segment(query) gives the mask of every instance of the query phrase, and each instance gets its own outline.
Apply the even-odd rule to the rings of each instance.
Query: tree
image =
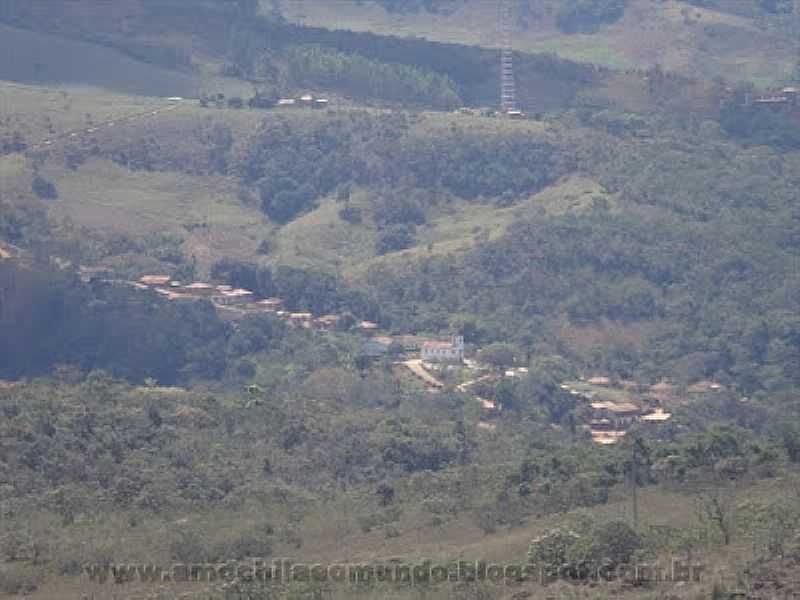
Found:
[[[510,344],[498,342],[491,344],[479,351],[478,356],[479,361],[492,366],[497,369],[504,369],[511,366],[515,363],[517,349]]]
[[[601,565],[606,564],[614,566],[629,563],[633,557],[634,553],[642,547],[643,543],[642,537],[625,521],[612,521],[596,527],[592,533],[588,554],[585,558],[594,565]]]
[[[735,489],[731,486],[716,487],[698,494],[696,498],[697,511],[701,520],[714,526],[721,534],[724,545],[729,545],[732,537],[735,525],[734,513],[735,499]]]
[[[37,174],[32,181],[32,191],[41,199],[53,200],[58,198],[58,193],[54,184]]]
[[[528,561],[541,569],[556,569],[567,565],[574,546],[582,537],[574,531],[555,528],[550,530],[544,534],[530,541],[528,552]]]
[[[414,233],[413,226],[403,225],[391,225],[379,233],[378,239],[376,243],[376,253],[380,255],[409,248],[413,244],[414,238]]]

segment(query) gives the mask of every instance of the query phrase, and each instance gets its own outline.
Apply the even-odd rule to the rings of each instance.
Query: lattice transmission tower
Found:
[[[500,67],[501,71],[500,92],[500,107],[502,112],[509,113],[517,110],[516,102],[515,81],[513,66],[513,57],[512,34],[514,23],[514,0],[499,0],[499,30],[501,41],[501,48]]]
[[[795,81],[800,81],[800,0],[794,0],[793,4],[792,27],[793,42],[795,51],[792,78]]]

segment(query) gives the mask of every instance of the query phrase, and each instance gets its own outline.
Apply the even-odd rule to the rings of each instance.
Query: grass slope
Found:
[[[175,96],[196,97],[205,91],[228,91],[232,93],[243,93],[251,88],[242,82],[163,68],[136,60],[111,48],[0,24],[0,79],[22,83],[46,85],[63,84],[75,84],[104,88],[121,93],[146,96]]]

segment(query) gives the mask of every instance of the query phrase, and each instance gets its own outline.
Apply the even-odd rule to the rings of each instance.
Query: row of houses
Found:
[[[133,284],[139,289],[150,289],[170,300],[206,298],[221,308],[236,308],[244,311],[271,312],[284,319],[291,325],[310,329],[327,330],[334,330],[341,319],[341,315],[329,314],[316,317],[310,312],[290,312],[283,309],[284,301],[280,298],[275,297],[257,300],[254,291],[225,285],[218,285],[202,282],[196,282],[189,284],[182,284],[165,275],[145,275]],[[377,323],[363,320],[356,323],[356,328],[369,336],[379,329]]]
[[[788,86],[780,90],[769,95],[758,97],[753,100],[753,104],[757,107],[769,108],[775,110],[790,109],[796,107],[800,104],[800,87]]]
[[[721,384],[707,380],[699,381],[687,386],[680,386],[663,380],[655,384],[649,386],[630,381],[612,381],[608,376],[594,376],[581,381],[580,384],[561,384],[562,388],[588,402],[588,421],[585,426],[596,443],[607,445],[614,444],[624,437],[629,428],[637,423],[656,426],[668,422],[673,416],[664,408],[671,403],[708,394],[719,393],[725,389]],[[642,400],[642,405],[622,398],[632,398],[633,394]],[[619,395],[620,399],[611,400],[607,398],[611,394]],[[608,388],[609,392],[604,392],[602,388]]]
[[[559,387],[587,403],[586,420],[584,428],[588,430],[594,442],[603,445],[612,445],[620,441],[632,426],[639,423],[653,426],[665,423],[672,418],[672,414],[664,410],[660,402],[647,395],[648,388],[632,382],[612,382],[611,378],[606,376],[594,376],[573,384],[565,383]],[[649,388],[655,392],[664,394],[666,385],[672,385],[662,382]],[[635,395],[646,401],[642,404],[633,401]]]
[[[609,445],[614,444],[624,437],[630,427],[637,423],[641,423],[649,425],[659,425],[667,422],[672,418],[672,414],[664,411],[660,406],[654,410],[645,410],[637,404],[630,402],[599,401],[590,403],[591,417],[588,424],[588,428],[593,441],[603,445]]]
[[[277,101],[276,107],[281,108],[293,108],[308,107],[318,109],[327,108],[331,104],[328,98],[317,98],[310,94],[305,94],[297,98],[282,98]]]

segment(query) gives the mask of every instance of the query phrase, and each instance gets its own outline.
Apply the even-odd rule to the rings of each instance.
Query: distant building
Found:
[[[283,304],[283,299],[273,297],[262,300],[257,303],[259,307],[265,310],[272,311],[279,311]]]
[[[616,428],[622,428],[632,423],[641,413],[640,407],[635,404],[628,402],[616,402],[604,401],[602,402],[592,402],[590,405],[594,412],[594,419],[608,419],[613,423]]]
[[[788,96],[773,96],[771,97],[765,97],[757,98],[754,102],[754,106],[775,110],[780,110],[789,108],[793,102]]]
[[[295,313],[290,313],[288,316],[288,320],[290,324],[297,326],[306,327],[306,328],[310,327],[313,319],[312,313],[308,312],[299,312]]]
[[[254,294],[252,291],[243,289],[235,289],[228,291],[224,291],[220,294],[213,297],[212,300],[219,305],[228,306],[244,304],[248,304],[254,300]]]
[[[151,287],[168,285],[171,279],[171,276],[161,275],[145,275],[140,278],[139,282],[147,286],[151,286]]]
[[[294,107],[298,104],[295,99],[289,99],[285,98],[283,99],[279,99],[276,104],[277,107],[286,108]]]
[[[359,330],[368,335],[372,335],[376,332],[378,328],[378,324],[373,322],[364,320],[359,322],[357,326]]]
[[[588,383],[592,385],[603,386],[609,386],[611,382],[610,377],[600,376],[595,376],[597,377],[592,377],[587,380],[587,384]]]
[[[213,285],[206,283],[198,282],[193,283],[183,287],[181,290],[187,293],[198,296],[210,296],[216,293],[217,289]]]
[[[660,409],[658,409],[652,413],[644,415],[640,417],[640,421],[647,423],[653,423],[657,424],[666,422],[672,417],[671,413],[667,413]]]
[[[687,389],[687,393],[692,394],[701,394],[709,392],[716,392],[722,389],[722,385],[709,381],[701,381],[691,385]]]
[[[413,335],[400,335],[394,337],[394,341],[401,345],[405,351],[419,351],[424,343],[429,340],[425,337]]]
[[[331,330],[335,328],[340,319],[339,315],[330,314],[319,317],[315,321],[315,326],[320,329],[325,330]]]
[[[462,363],[464,359],[464,341],[462,336],[453,336],[449,342],[439,341],[429,341],[422,344],[421,349],[421,357],[423,361],[439,363]]]
[[[613,445],[619,442],[625,435],[625,431],[593,431],[591,433],[592,441],[602,445]]]

